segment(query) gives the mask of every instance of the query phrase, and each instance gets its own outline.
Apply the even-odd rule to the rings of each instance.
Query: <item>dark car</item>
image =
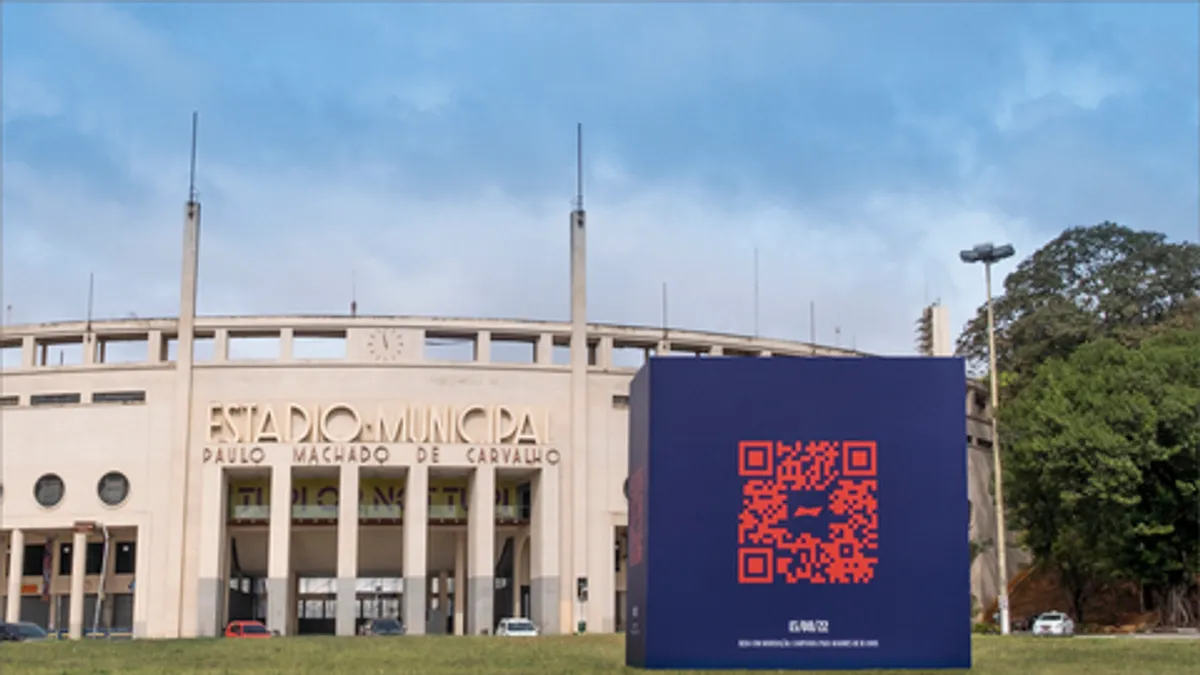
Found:
[[[395,619],[384,618],[382,619],[374,619],[369,622],[364,629],[363,634],[369,636],[398,636],[406,634],[403,624],[399,621]]]
[[[42,641],[48,639],[48,635],[46,631],[39,626],[35,624],[27,622],[19,622],[17,623],[6,623],[0,624],[0,641]]]

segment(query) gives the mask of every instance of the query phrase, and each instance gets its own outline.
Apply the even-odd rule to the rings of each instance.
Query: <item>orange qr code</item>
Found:
[[[738,448],[738,474],[743,482],[742,505],[738,525],[738,581],[742,584],[802,583],[825,584],[866,584],[872,580],[878,559],[877,446],[876,441],[817,441],[787,443],[780,441],[741,441]]]

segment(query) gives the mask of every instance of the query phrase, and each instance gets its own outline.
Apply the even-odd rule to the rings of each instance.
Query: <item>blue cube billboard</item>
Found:
[[[964,361],[955,358],[651,358],[631,385],[626,663],[634,667],[694,669],[970,668],[971,656],[966,434]]]

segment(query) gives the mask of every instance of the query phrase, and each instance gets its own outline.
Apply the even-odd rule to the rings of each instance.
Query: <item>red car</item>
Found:
[[[251,639],[266,638],[272,637],[270,632],[262,622],[250,620],[231,621],[227,626],[224,633],[224,637],[229,638]]]

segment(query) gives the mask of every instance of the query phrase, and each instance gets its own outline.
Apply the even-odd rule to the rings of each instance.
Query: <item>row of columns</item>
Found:
[[[86,618],[84,614],[84,585],[86,570],[88,536],[86,532],[76,531],[73,536],[71,563],[71,579],[69,599],[69,617],[68,621],[69,637],[73,639],[81,639]],[[10,536],[10,549],[7,581],[5,617],[6,622],[14,623],[20,620],[25,543],[24,530],[14,529]]]
[[[468,490],[468,519],[466,533],[455,536],[454,620],[455,634],[478,634],[493,631],[495,547],[495,504],[496,468],[488,464],[472,468]],[[422,464],[407,466],[402,549],[403,588],[402,619],[410,634],[424,634],[426,625],[429,467]],[[228,583],[227,537],[225,533],[227,482],[223,467],[211,467],[205,478],[200,571],[202,596],[197,604],[202,634],[216,634],[223,616]],[[294,601],[291,592],[292,471],[289,465],[272,466],[266,590],[268,628],[287,635]],[[354,635],[356,625],[359,519],[357,499],[341,499],[338,506],[335,631],[339,635]],[[556,578],[557,492],[545,468],[534,477],[532,538],[530,547],[531,583],[541,577]],[[359,495],[360,471],[356,464],[339,467],[339,495]],[[548,631],[557,627],[557,599],[543,593],[543,597],[532,598]]]

